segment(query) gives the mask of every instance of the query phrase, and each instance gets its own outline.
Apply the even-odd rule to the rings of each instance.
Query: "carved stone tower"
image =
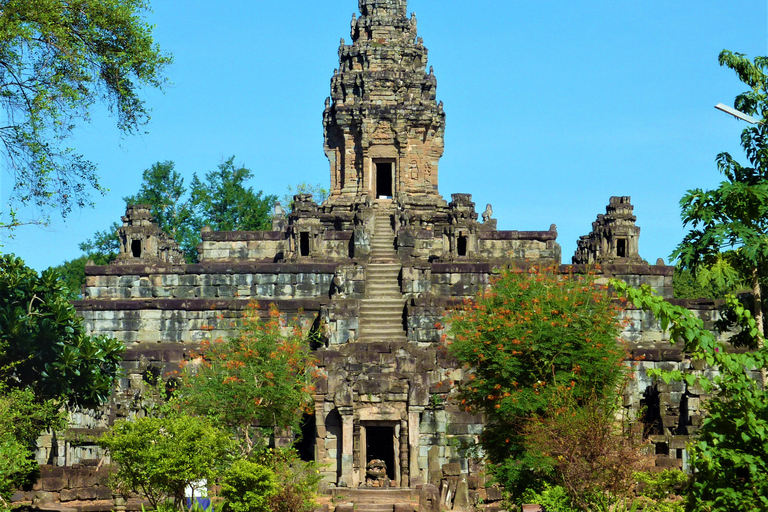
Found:
[[[446,205],[438,191],[438,162],[444,151],[445,116],[442,105],[436,102],[436,79],[431,69],[427,72],[427,51],[417,33],[416,16],[406,17],[407,0],[359,0],[360,19],[353,15],[351,27],[352,44],[348,46],[342,38],[339,50],[339,66],[331,81],[331,97],[327,100],[324,115],[325,149],[331,168],[330,206],[343,208],[381,197],[397,197],[401,204]]]
[[[606,210],[606,214],[598,214],[596,221],[592,223],[592,232],[587,235],[580,237],[575,255],[572,260],[574,264],[615,263],[636,264],[644,262],[639,254],[638,242],[641,229],[636,224],[636,217],[633,213],[633,207],[630,196],[612,196]]]

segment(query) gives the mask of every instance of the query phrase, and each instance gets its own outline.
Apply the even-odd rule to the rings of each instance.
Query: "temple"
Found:
[[[77,306],[90,332],[112,336],[127,343],[126,377],[108,410],[74,418],[81,428],[103,428],[119,418],[141,413],[151,376],[174,369],[205,338],[232,335],[232,324],[248,301],[277,305],[283,315],[298,315],[321,339],[315,348],[321,376],[317,383],[313,415],[306,417],[301,448],[303,455],[320,463],[325,488],[416,487],[429,482],[441,489],[441,507],[459,509],[500,499],[498,492],[483,487],[481,457],[472,450],[483,427],[482,418],[462,411],[450,397],[464,374],[440,343],[452,307],[486,289],[494,272],[508,265],[561,265],[561,252],[554,223],[539,231],[498,231],[491,204],[478,211],[470,193],[453,193],[448,201],[439,193],[438,168],[444,148],[446,113],[437,98],[437,80],[427,61],[427,50],[417,32],[416,16],[406,16],[406,0],[359,0],[360,15],[352,17],[350,45],[342,39],[323,117],[325,153],[330,165],[330,196],[320,205],[308,194],[297,195],[289,212],[275,208],[272,230],[260,232],[202,232],[198,265],[184,264],[174,243],[164,237],[148,217],[148,207],[131,206],[123,219],[121,253],[114,265],[86,267],[87,282]],[[612,197],[605,215],[599,215],[590,234],[581,238],[570,271],[580,272],[597,263],[597,273],[650,285],[667,297],[672,297],[672,267],[648,264],[639,256],[638,231],[629,196]],[[688,430],[678,425],[682,418],[694,426],[701,413],[681,396],[696,397],[697,390],[662,390],[642,373],[628,392],[627,407],[654,411],[657,452],[662,467],[682,467]],[[681,351],[672,349],[653,318],[630,310],[625,335],[633,353],[644,356],[643,368],[687,365]],[[55,466],[72,466],[102,457],[94,443],[70,437],[41,446],[38,458]],[[698,312],[709,320],[713,307],[700,305]]]

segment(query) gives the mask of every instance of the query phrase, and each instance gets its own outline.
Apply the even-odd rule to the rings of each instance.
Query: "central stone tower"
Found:
[[[334,209],[346,209],[369,200],[387,197],[396,198],[401,207],[416,206],[446,206],[438,191],[438,164],[444,150],[445,114],[441,103],[436,102],[436,79],[431,69],[427,71],[427,51],[417,33],[416,15],[406,16],[407,0],[359,0],[360,18],[353,15],[351,26],[352,45],[347,45],[342,38],[339,50],[339,66],[331,81],[331,97],[327,100],[324,113],[325,151],[331,167],[331,191],[327,204]]]

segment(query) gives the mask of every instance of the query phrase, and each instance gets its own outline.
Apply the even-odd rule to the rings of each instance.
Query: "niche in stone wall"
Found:
[[[325,428],[327,432],[327,436],[325,440],[327,453],[327,458],[335,462],[335,469],[337,482],[341,478],[342,472],[342,456],[343,450],[342,439],[342,422],[341,417],[337,409],[333,409],[325,418]]]
[[[622,258],[627,256],[627,240],[625,239],[617,239],[616,242],[616,256]]]
[[[467,248],[468,242],[467,237],[464,233],[460,233],[457,239],[457,256],[462,257],[467,256]]]
[[[137,240],[135,239],[131,241],[131,250],[132,256],[136,258],[140,258],[141,256],[142,251],[141,244],[141,240]]]
[[[296,442],[294,446],[298,452],[302,461],[310,462],[315,460],[316,432],[316,424],[315,415],[304,413],[300,426],[301,437]]]
[[[300,256],[305,257],[309,256],[310,252],[310,236],[309,232],[300,232],[299,239],[299,244]]]

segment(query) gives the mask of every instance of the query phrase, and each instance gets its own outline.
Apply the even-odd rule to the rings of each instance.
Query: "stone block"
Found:
[[[496,486],[486,487],[486,497],[487,501],[491,502],[500,501],[502,498],[502,492],[500,487]]]
[[[461,465],[458,463],[447,463],[442,466],[443,475],[447,477],[452,476],[459,476],[461,473]]]
[[[440,492],[437,486],[431,483],[422,486],[419,498],[419,512],[440,512],[441,508],[440,497]],[[338,506],[336,511],[338,512]]]

